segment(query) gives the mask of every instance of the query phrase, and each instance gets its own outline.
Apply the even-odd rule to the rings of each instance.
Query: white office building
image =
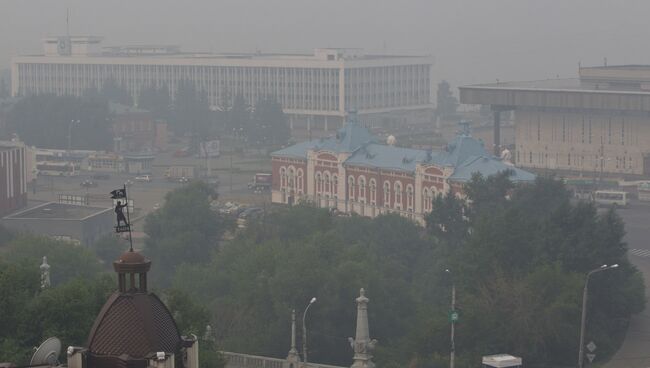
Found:
[[[398,127],[407,124],[422,124],[431,122],[432,99],[431,88],[431,58],[426,56],[369,55],[358,49],[317,48],[313,54],[236,54],[184,53],[176,46],[153,45],[101,47],[102,38],[96,37],[64,37],[45,38],[43,55],[16,56],[12,61],[12,94],[17,95],[49,93],[79,95],[89,88],[98,88],[108,80],[112,80],[128,90],[136,100],[142,88],[168,86],[171,95],[180,81],[190,81],[206,93],[213,108],[219,108],[225,103],[231,103],[235,95],[242,95],[251,106],[260,98],[273,97],[281,102],[295,136],[324,135],[340,127],[344,122],[347,111],[356,110],[362,122],[370,126]]]

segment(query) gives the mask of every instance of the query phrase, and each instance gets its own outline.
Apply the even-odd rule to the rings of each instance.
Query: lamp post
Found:
[[[302,343],[303,347],[303,351],[304,363],[308,363],[307,342],[307,333],[306,322],[306,318],[307,310],[308,312],[310,306],[316,302],[316,297],[312,297],[305,309],[303,315],[302,323],[303,333],[303,339]]]
[[[584,340],[586,320],[586,310],[588,295],[588,290],[589,278],[594,274],[599,272],[617,268],[619,266],[618,264],[608,265],[605,264],[596,269],[589,271],[586,276],[585,283],[583,291],[582,306],[581,321],[580,338],[579,345],[578,368],[582,368],[584,360]]]
[[[451,292],[451,299],[450,322],[451,326],[450,337],[450,368],[455,368],[455,321],[453,315],[455,312],[455,308],[456,294],[455,283],[453,282],[453,278],[450,270],[448,268],[444,271],[450,275],[452,287]]]

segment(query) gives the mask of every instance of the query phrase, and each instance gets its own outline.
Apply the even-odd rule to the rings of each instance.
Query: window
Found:
[[[303,170],[302,169],[298,169],[297,172],[297,191],[299,194],[303,194],[304,190],[303,174]]]
[[[395,205],[394,207],[398,209],[402,209],[402,185],[400,182],[396,182],[394,186],[395,194]]]
[[[358,198],[360,202],[366,202],[366,184],[364,176],[360,177],[358,183],[359,189]]]
[[[407,201],[407,210],[412,211],[413,211],[414,203],[414,195],[413,186],[409,184],[406,189]]]
[[[350,201],[354,201],[355,197],[355,179],[353,176],[349,176],[348,181],[348,197]]]
[[[287,184],[286,168],[285,167],[281,167],[279,171],[280,177],[280,188],[281,190],[286,188]]]
[[[332,186],[333,196],[334,198],[338,198],[338,175],[334,174],[333,176],[332,174]]]
[[[288,171],[288,186],[290,190],[295,190],[296,186],[295,179],[295,169],[292,167],[290,167]]]
[[[429,206],[432,204],[428,201],[429,196],[429,192],[428,188],[424,188],[423,190],[422,201],[423,212],[427,212],[431,209],[430,208]]]
[[[322,192],[322,185],[321,174],[322,173],[318,172],[315,175],[316,194],[321,194]]]
[[[383,203],[385,207],[390,207],[390,192],[391,192],[390,188],[390,184],[387,180],[384,184],[383,188],[384,192],[383,199]]]
[[[369,183],[370,195],[370,204],[375,205],[376,205],[376,183],[375,179],[371,179]]]
[[[329,197],[331,193],[331,185],[330,176],[329,172],[325,172],[323,176],[324,184],[324,192],[327,197]]]

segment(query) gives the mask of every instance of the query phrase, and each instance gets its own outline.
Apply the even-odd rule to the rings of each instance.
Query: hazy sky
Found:
[[[623,63],[650,64],[650,49],[648,45],[650,0],[309,0],[0,0],[0,67],[9,66],[11,55],[40,52],[42,37],[64,33],[66,7],[70,8],[72,34],[91,34],[105,36],[105,45],[148,43],[178,43],[186,50],[209,51],[290,51],[309,52],[316,47],[362,47],[371,52],[432,54],[435,58],[434,79],[448,79],[452,85],[511,80],[524,80],[576,76],[578,61],[585,65],[600,65],[606,56],[610,65]]]

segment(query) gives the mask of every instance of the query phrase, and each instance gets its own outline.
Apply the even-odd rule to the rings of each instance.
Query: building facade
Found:
[[[272,202],[292,204],[302,201],[308,201],[325,208],[372,217],[388,213],[396,213],[422,223],[426,214],[431,211],[432,201],[438,195],[449,194],[463,196],[463,185],[477,172],[487,176],[506,170],[512,170],[512,181],[534,181],[533,175],[501,161],[488,153],[480,142],[470,137],[467,131],[460,134],[441,152],[395,147],[389,138],[389,144],[380,144],[376,138],[352,116],[341,130],[332,137],[303,142],[272,153]]]
[[[650,178],[650,66],[604,66],[579,69],[579,79],[561,79],[527,82],[513,82],[459,87],[461,103],[491,105],[495,115],[495,138],[499,133],[500,114],[504,111],[512,111],[515,128],[515,162],[518,166],[540,170],[553,170],[575,175],[608,176],[622,178]]]
[[[114,153],[141,152],[152,152],[156,150],[164,151],[167,147],[167,124],[162,121],[156,121],[150,111],[111,102],[108,106],[113,118]]]
[[[25,150],[25,146],[19,143],[11,142],[0,142],[0,215],[5,215],[15,211],[26,206],[27,202],[27,176]]]
[[[164,46],[143,46],[99,48],[97,38],[87,41],[82,37],[45,39],[43,55],[15,57],[12,62],[12,95],[51,93],[62,95],[79,95],[89,88],[100,88],[106,80],[113,80],[137,99],[141,90],[150,86],[167,87],[172,98],[178,84],[183,81],[189,81],[207,95],[210,104],[216,109],[231,105],[235,95],[242,95],[250,105],[263,98],[272,97],[278,100],[288,117],[293,134],[299,136],[322,136],[341,127],[347,110],[357,110],[364,123],[374,125],[431,123],[432,100],[431,91],[431,58],[419,56],[367,55],[360,49],[316,49],[313,54],[227,54],[181,53],[178,47]],[[63,47],[58,51],[51,46],[54,41],[71,43],[71,51]],[[86,47],[91,40],[93,47]]]

